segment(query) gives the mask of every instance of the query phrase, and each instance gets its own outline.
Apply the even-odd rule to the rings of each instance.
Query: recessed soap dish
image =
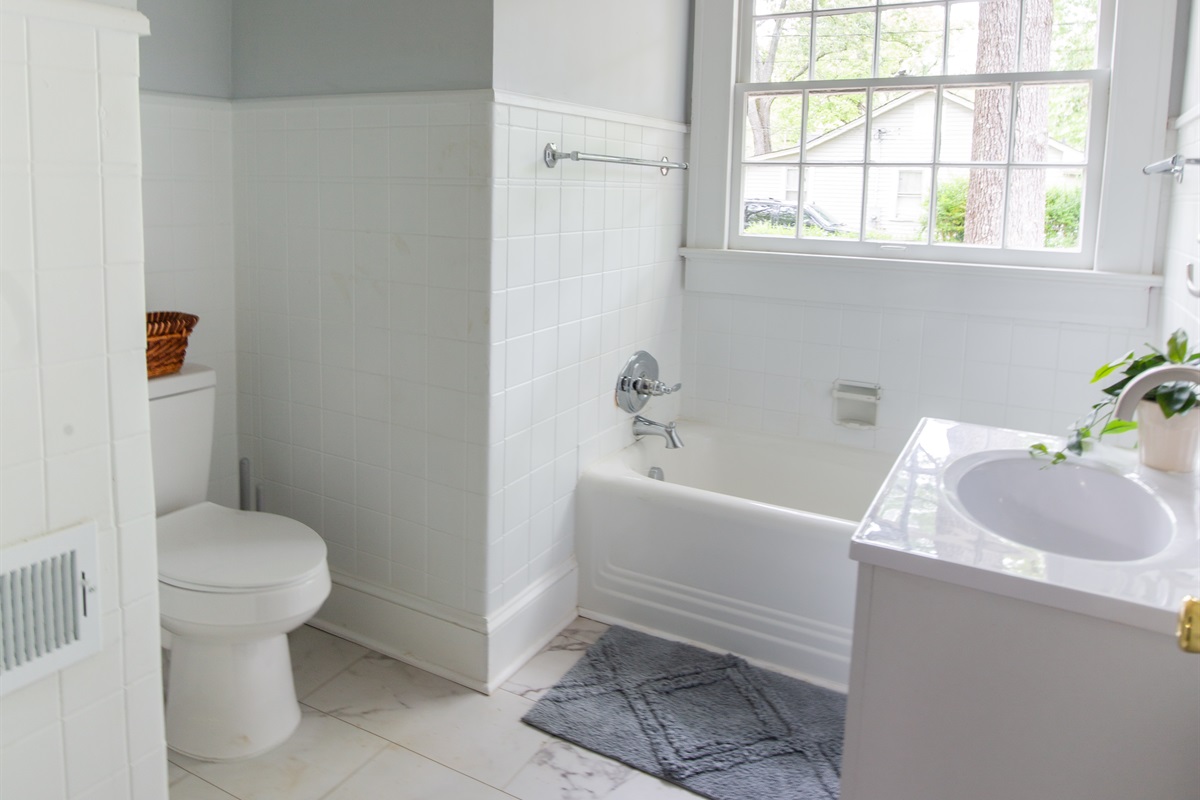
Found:
[[[877,384],[866,383],[839,379],[834,382],[832,392],[834,400],[834,420],[837,425],[860,430],[874,430],[877,426],[877,412],[881,394],[881,387]]]

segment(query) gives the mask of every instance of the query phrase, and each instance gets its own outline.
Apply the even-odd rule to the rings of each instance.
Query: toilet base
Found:
[[[255,757],[287,741],[299,724],[301,714],[294,687],[287,637],[283,634],[249,641],[231,642],[200,640],[176,634],[172,640],[166,706],[166,736],[168,747],[181,754],[205,761],[226,761]]]

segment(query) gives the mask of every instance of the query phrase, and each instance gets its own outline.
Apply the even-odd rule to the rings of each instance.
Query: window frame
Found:
[[[1090,269],[1094,261],[1108,108],[1109,75],[1115,0],[1099,0],[1096,67],[1088,70],[929,75],[881,78],[833,79],[759,83],[751,82],[755,25],[754,0],[745,0],[739,5],[737,73],[734,86],[732,162],[729,179],[730,205],[728,238],[736,249],[807,253],[831,256],[886,257],[894,259],[1003,265],[1018,262],[1023,266]],[[863,91],[869,98],[873,90],[896,88],[931,88],[935,91],[934,155],[928,164],[901,165],[873,162],[866,157],[850,166],[862,167],[860,217],[852,226],[865,233],[871,168],[928,168],[931,172],[929,222],[931,231],[938,167],[970,168],[971,164],[935,160],[941,149],[942,88],[978,85],[1011,85],[1010,128],[1015,120],[1018,89],[1025,84],[1060,84],[1086,81],[1090,88],[1087,154],[1082,165],[1084,191],[1081,200],[1079,250],[1011,249],[1007,247],[893,240],[829,240],[799,235],[803,228],[797,228],[797,237],[744,235],[741,210],[745,160],[745,111],[748,96],[763,93],[803,95],[824,90]],[[885,10],[931,5],[920,0],[902,3],[822,10],[779,16],[816,17],[872,11],[876,14],[875,37],[879,44],[879,14]],[[987,168],[1019,169],[1050,166],[1005,160]],[[864,114],[864,125],[871,125],[870,110]],[[799,162],[802,173],[808,164]],[[801,185],[800,199],[806,195]]]
[[[1165,184],[1141,174],[1141,167],[1163,157],[1167,139],[1167,115],[1174,44],[1175,0],[1102,0],[1099,39],[1112,45],[1098,50],[1098,64],[1109,68],[1107,90],[1093,92],[1107,102],[1093,102],[1092,113],[1107,118],[1094,128],[1094,136],[1103,136],[1103,149],[1095,157],[1101,178],[1089,181],[1088,191],[1099,196],[1086,204],[1097,216],[1086,235],[1094,240],[1066,258],[1074,263],[1038,264],[1032,256],[1045,251],[999,250],[991,257],[965,261],[946,251],[961,249],[938,245],[936,257],[914,254],[910,248],[902,257],[879,247],[875,256],[809,246],[821,240],[801,239],[803,250],[780,247],[760,237],[734,235],[741,198],[736,196],[734,163],[743,151],[733,148],[745,125],[739,93],[763,84],[735,84],[742,64],[741,24],[752,0],[695,0],[695,20],[688,214],[688,248],[693,251],[720,250],[789,254],[797,264],[815,258],[826,264],[836,255],[891,266],[927,263],[1003,267],[1058,266],[1075,272],[1092,271],[1153,274],[1158,246],[1158,217]],[[908,85],[930,83],[926,78],[879,79]],[[966,81],[956,75],[953,82],[960,85]]]

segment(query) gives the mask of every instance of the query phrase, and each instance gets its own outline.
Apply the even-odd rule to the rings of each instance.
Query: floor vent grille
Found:
[[[0,549],[0,697],[96,652],[100,649],[100,601],[98,587],[97,528],[93,521],[65,530]]]

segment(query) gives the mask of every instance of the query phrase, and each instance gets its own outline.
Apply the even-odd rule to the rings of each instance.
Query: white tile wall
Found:
[[[598,109],[587,115],[554,113],[503,103],[496,108],[493,135],[491,345],[488,528],[485,586],[488,610],[499,608],[574,553],[574,490],[578,472],[598,458],[632,442],[630,418],[613,403],[613,387],[623,364],[638,349],[650,350],[659,360],[663,379],[679,379],[683,268],[677,251],[682,242],[684,179],[678,171],[665,177],[653,169],[566,160],[550,170],[541,160],[545,143],[554,142],[562,150],[680,161],[685,157],[685,135],[677,125],[618,121]],[[665,398],[650,403],[645,414],[673,420],[678,404]]]
[[[234,114],[240,452],[251,457],[264,490],[265,509],[299,518],[323,534],[335,572],[454,609],[481,612],[481,592],[470,576],[480,572],[486,492],[487,352],[489,257],[488,163],[491,109],[478,92],[236,103]]]
[[[620,122],[492,103],[472,93],[237,103],[233,114],[241,451],[255,460],[268,508],[300,518],[324,534],[334,571],[423,600],[480,615],[493,612],[572,555],[572,493],[579,468],[630,441],[626,418],[611,403],[611,385],[625,359],[640,347],[661,357],[665,376],[679,373],[683,180],[649,171],[580,163],[546,169],[540,155],[547,140],[575,149],[681,159],[685,146],[680,126]]]
[[[1193,347],[1200,346],[1200,298],[1188,292],[1186,285],[1187,264],[1195,264],[1195,280],[1200,283],[1200,168],[1188,167],[1181,182],[1172,184],[1167,240],[1165,248],[1163,338],[1180,327],[1188,331]],[[1183,110],[1175,138],[1175,152],[1194,157],[1200,153],[1200,13],[1193,5],[1183,92]]]
[[[937,313],[858,305],[852,296],[844,303],[805,303],[689,291],[685,300],[684,375],[694,390],[683,394],[685,416],[706,422],[898,453],[921,417],[930,416],[1061,434],[1097,400],[1097,389],[1089,383],[1095,369],[1125,351],[1157,337],[1156,331],[1048,323],[1021,318],[1017,308],[1010,317],[981,317],[951,312]],[[856,430],[834,424],[832,385],[837,378],[881,385],[877,431]]]
[[[46,0],[37,11],[59,17],[55,20],[4,9],[0,14],[0,187],[0,327],[0,547],[90,518],[99,524],[104,645],[101,653],[4,697],[0,704],[0,796],[38,798],[132,797],[138,800],[165,800],[167,794],[159,667],[154,525],[144,353],[140,163],[137,93],[137,33],[146,24],[138,14],[118,12],[97,16],[125,28],[103,29],[61,21],[87,6]]]
[[[1192,166],[1185,171],[1184,180],[1172,187],[1168,233],[1165,251],[1165,274],[1163,324],[1163,339],[1179,327],[1187,330],[1194,347],[1200,346],[1200,298],[1188,292],[1186,281],[1187,265],[1192,264],[1194,280],[1200,284],[1200,170]],[[1200,151],[1200,105],[1192,110],[1193,118],[1178,131],[1176,151],[1190,155]]]
[[[214,446],[209,499],[231,507],[238,507],[237,405],[233,233],[232,104],[226,101],[142,92],[141,99],[142,121],[146,308],[151,311],[186,311],[201,318],[189,340],[186,360],[211,366],[218,372]]]

